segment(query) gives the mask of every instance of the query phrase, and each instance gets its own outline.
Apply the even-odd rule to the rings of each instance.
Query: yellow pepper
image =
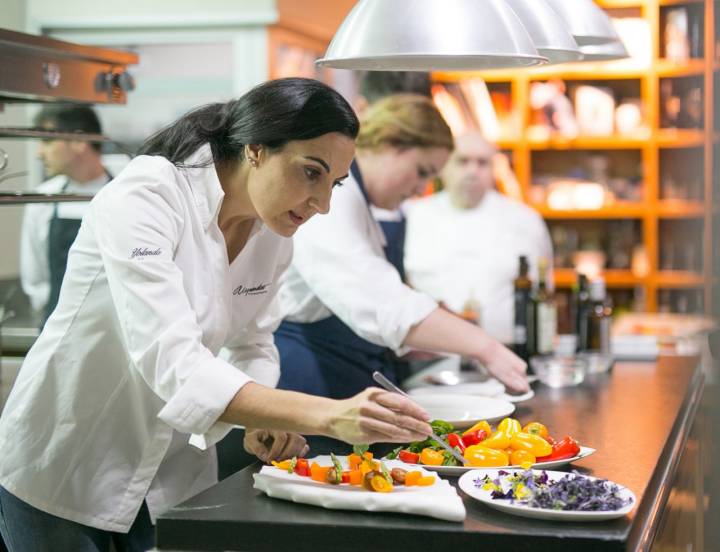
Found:
[[[522,431],[522,427],[519,421],[515,419],[510,418],[506,418],[502,420],[498,426],[498,430],[504,432],[511,438],[516,434]]]
[[[482,445],[473,445],[465,449],[464,456],[467,460],[469,465],[475,467],[501,467],[509,465],[509,457],[502,451],[489,448]]]
[[[292,461],[293,460],[289,459],[280,462],[272,461],[272,465],[284,471],[288,471],[290,468]]]
[[[499,430],[495,432],[482,442],[483,446],[488,448],[500,450],[501,451],[509,447],[511,442],[511,438],[503,431]]]
[[[523,449],[513,450],[510,456],[510,461],[511,465],[518,465],[524,467],[524,464],[528,463],[531,465],[536,462],[536,458],[533,454],[528,451]]]
[[[462,435],[464,436],[479,430],[484,430],[488,436],[492,434],[492,429],[490,425],[487,421],[483,420],[483,421],[478,422],[470,428],[463,432]]]
[[[420,460],[421,464],[430,465],[442,465],[444,460],[443,454],[430,448],[426,448],[421,451]]]
[[[372,477],[370,483],[371,489],[376,492],[390,492],[393,490],[393,486],[383,475],[379,474]]]
[[[532,422],[527,424],[523,429],[522,427],[522,432],[531,434],[538,435],[546,440],[549,434],[548,430],[546,426],[538,422]]]
[[[552,446],[544,439],[538,435],[521,432],[515,435],[511,440],[510,447],[516,450],[525,450],[537,457],[541,457],[546,456],[552,453]]]

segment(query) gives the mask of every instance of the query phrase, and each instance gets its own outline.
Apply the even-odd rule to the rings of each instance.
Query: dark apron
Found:
[[[54,203],[53,212],[49,226],[48,241],[48,261],[50,284],[49,298],[45,308],[45,315],[44,320],[46,320],[54,310],[57,304],[62,283],[66,270],[69,250],[76,238],[82,222],[80,219],[66,219],[58,217],[58,204]],[[65,192],[69,181],[62,188],[61,193]],[[107,171],[108,180],[112,179],[111,174]]]
[[[280,354],[281,375],[278,387],[336,399],[348,398],[375,384],[372,374],[376,369],[397,383],[398,372],[405,369],[406,364],[398,359],[390,349],[370,342],[360,337],[337,316],[333,315],[328,318],[312,323],[283,322],[275,333],[275,342]],[[383,226],[387,244],[385,250],[386,258],[403,274],[403,255],[404,221]],[[369,205],[369,200],[357,164],[353,162],[351,171]]]

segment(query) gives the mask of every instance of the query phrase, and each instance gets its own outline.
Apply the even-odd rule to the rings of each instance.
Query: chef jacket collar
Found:
[[[207,166],[187,168],[188,175],[193,174],[188,178],[198,210],[205,230],[209,228],[211,223],[216,222],[225,194],[216,171],[210,144],[206,143],[199,148],[182,162],[186,165],[203,164],[210,160]],[[266,227],[259,217],[253,225],[249,238]]]

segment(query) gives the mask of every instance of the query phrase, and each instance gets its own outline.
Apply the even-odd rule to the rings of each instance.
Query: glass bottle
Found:
[[[575,290],[573,306],[574,313],[574,330],[577,337],[577,343],[576,350],[581,351],[587,349],[588,337],[588,313],[590,306],[589,284],[587,276],[581,273],[578,276],[577,286]]]
[[[610,304],[606,295],[606,290],[605,281],[601,278],[597,278],[590,283],[589,297],[590,303],[586,318],[587,320],[587,342],[582,352],[597,353],[608,356],[610,355],[610,326],[612,311]]]
[[[519,256],[519,272],[513,283],[514,289],[514,314],[513,337],[513,351],[521,358],[527,362],[529,356],[528,341],[530,330],[531,304],[532,282],[528,276],[529,268],[528,260],[526,256]]]
[[[540,258],[538,262],[538,287],[532,299],[532,310],[533,314],[532,321],[532,326],[531,353],[538,355],[550,355],[553,351],[554,341],[557,331],[557,309],[553,294],[548,289],[546,283],[546,276],[548,265],[546,258]]]

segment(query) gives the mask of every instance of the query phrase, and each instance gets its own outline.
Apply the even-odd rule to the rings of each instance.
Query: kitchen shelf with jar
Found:
[[[720,203],[720,183],[713,193],[713,149],[720,155],[720,108],[711,101],[720,84],[720,35],[716,30],[716,20],[720,22],[720,3],[710,0],[595,0],[612,17],[632,57],[626,60],[555,65],[525,70],[497,70],[473,73],[435,72],[433,78],[441,86],[455,85],[480,77],[490,86],[502,86],[511,92],[513,113],[518,126],[502,137],[500,147],[511,154],[524,200],[538,210],[552,230],[560,225],[577,232],[607,230],[624,220],[633,226],[634,242],[628,241],[631,258],[638,254],[641,269],[633,270],[634,258],[622,268],[607,261],[603,274],[613,292],[638,294],[638,303],[651,312],[677,303],[674,294],[668,303],[666,291],[699,292],[703,299],[680,300],[682,308],[712,310],[712,278],[720,278],[720,262],[710,263],[717,239],[711,229]],[[564,136],[556,130],[548,132],[537,124],[537,110],[532,110],[532,86],[541,82],[559,83],[577,119],[577,94],[566,89],[590,86],[585,103],[589,112],[597,109],[591,98],[601,97],[606,108],[605,121],[613,120],[604,131],[591,133],[580,131]],[[581,177],[582,159],[594,156],[609,158],[609,178],[624,179],[626,195],[611,192],[588,208],[582,201],[568,207],[567,198],[551,203],[548,185],[565,178],[585,185],[594,179]],[[563,253],[564,263],[555,263],[555,285],[564,289],[576,283],[573,265]],[[672,254],[662,244],[666,233],[676,233],[670,239]],[[678,226],[689,225],[693,232],[678,232]],[[628,104],[620,114],[617,109],[623,103]],[[580,237],[576,247],[583,249]]]
[[[636,202],[622,202],[594,209],[566,209],[562,210],[554,209],[546,205],[530,204],[546,219],[556,219],[560,220],[577,218],[578,219],[622,219],[635,218],[639,219],[647,214],[648,208],[643,204]]]
[[[559,136],[550,137],[546,139],[536,138],[531,138],[527,140],[528,147],[533,150],[606,149],[642,149],[646,144],[651,135],[650,131],[640,131],[630,135],[592,136],[580,136],[571,138]]]
[[[659,218],[702,218],[706,213],[707,209],[704,203],[696,201],[674,200],[661,200],[658,204],[658,209],[657,213]]]
[[[689,271],[671,270],[660,270],[655,277],[658,286],[666,288],[676,288],[699,287],[703,287],[705,280],[703,274]]]
[[[694,129],[668,128],[661,128],[655,134],[655,139],[658,147],[665,148],[676,148],[701,147],[708,143],[717,142],[720,137],[720,134],[711,132],[708,138],[706,131]]]
[[[610,288],[628,288],[646,283],[646,278],[635,276],[631,270],[626,270],[608,269],[603,272],[606,284]],[[574,269],[568,268],[556,268],[554,271],[554,282],[556,287],[563,288],[568,288],[574,286],[577,282],[577,274]]]
[[[666,78],[692,76],[703,76],[706,70],[706,63],[701,59],[692,59],[682,63],[665,59],[662,59],[657,61],[656,70],[659,77]]]

